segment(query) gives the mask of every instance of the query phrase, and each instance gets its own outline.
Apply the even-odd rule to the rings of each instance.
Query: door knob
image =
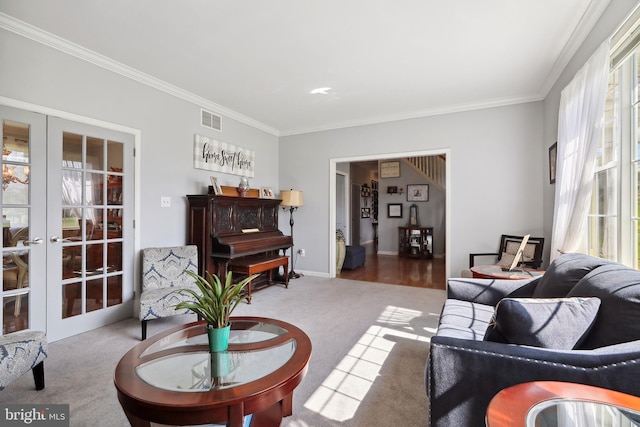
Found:
[[[66,242],[70,242],[71,240],[59,237],[60,236],[52,236],[50,239],[51,242],[54,243]],[[42,243],[41,241],[40,243]]]
[[[43,243],[44,241],[42,238],[38,237],[37,237],[32,240],[28,240],[23,242],[24,245],[26,246],[35,245],[39,245]]]

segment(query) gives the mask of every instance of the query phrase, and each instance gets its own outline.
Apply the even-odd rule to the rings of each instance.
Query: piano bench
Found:
[[[229,271],[250,275],[268,271],[268,284],[272,283],[272,279],[273,270],[282,266],[284,267],[284,273],[285,287],[288,288],[288,257],[286,256],[258,254],[230,261],[227,267]],[[248,302],[250,305],[252,296],[252,283],[247,284]]]

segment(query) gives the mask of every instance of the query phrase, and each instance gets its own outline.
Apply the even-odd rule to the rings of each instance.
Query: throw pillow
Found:
[[[576,298],[543,299],[533,298],[504,298],[496,306],[493,317],[485,334],[484,340],[504,343],[524,345],[554,349],[566,350],[573,349],[580,344],[593,325],[600,305],[600,300],[596,298]]]
[[[562,255],[553,261],[546,270],[545,274],[541,278],[532,295],[537,298],[556,298],[565,297],[574,286],[587,274],[593,270],[603,265],[609,264],[612,262],[578,253],[571,253]]]

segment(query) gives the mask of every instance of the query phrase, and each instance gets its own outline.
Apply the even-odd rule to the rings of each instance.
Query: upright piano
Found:
[[[229,263],[244,258],[261,254],[268,255],[277,255],[280,250],[284,251],[293,245],[292,237],[283,234],[278,228],[278,213],[281,200],[250,197],[238,197],[223,195],[205,194],[207,195],[187,195],[189,210],[188,222],[189,226],[188,235],[189,244],[198,245],[199,266],[199,274],[203,276],[205,271],[216,274],[222,278],[226,276]],[[256,279],[253,286],[258,288],[264,280]]]

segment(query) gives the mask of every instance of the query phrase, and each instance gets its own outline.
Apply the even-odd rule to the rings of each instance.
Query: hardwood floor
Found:
[[[366,247],[366,256],[365,265],[352,270],[343,270],[335,277],[353,280],[366,281],[427,288],[440,289],[446,289],[445,272],[445,261],[442,257],[428,260],[402,257],[394,255],[382,255],[374,254],[370,247]]]

